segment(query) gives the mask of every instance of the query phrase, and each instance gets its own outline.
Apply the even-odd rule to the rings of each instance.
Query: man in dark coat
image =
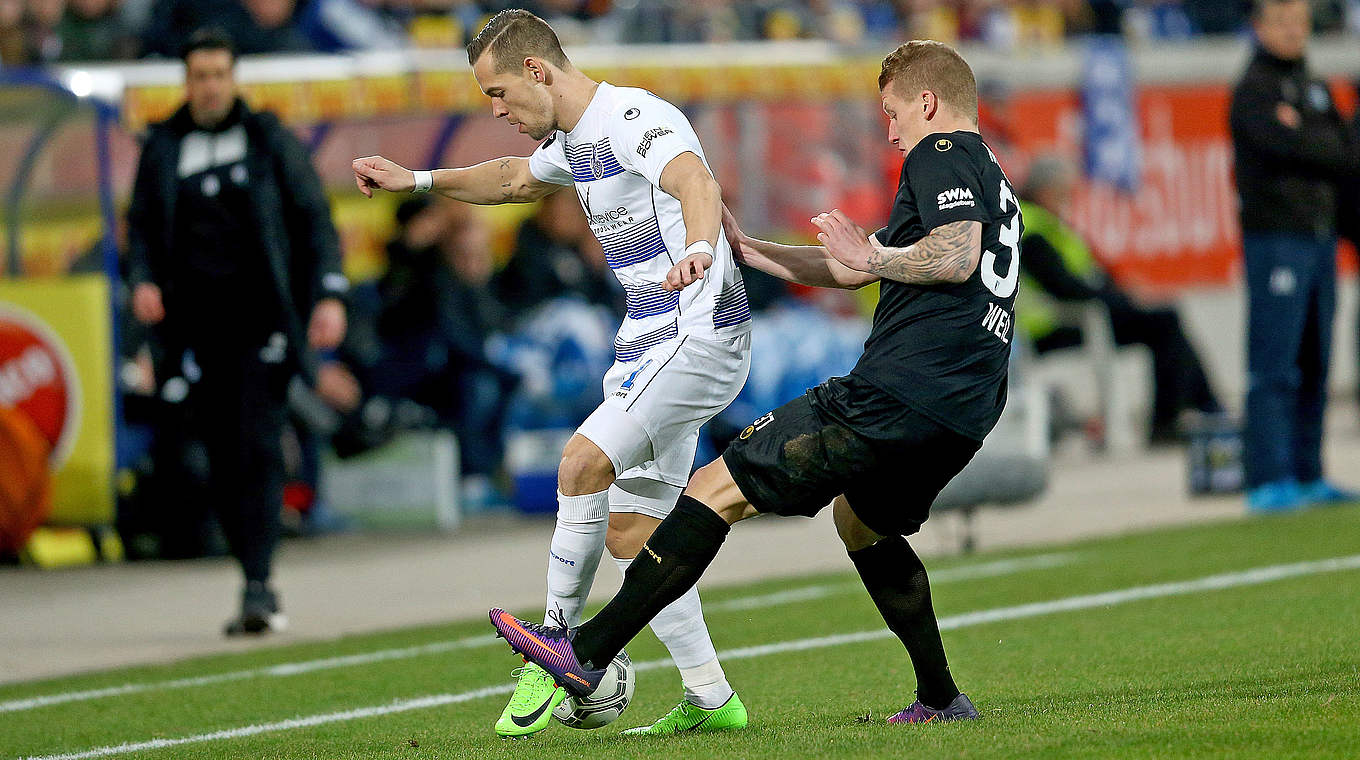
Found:
[[[303,146],[271,113],[252,112],[236,94],[233,44],[219,33],[201,32],[185,47],[186,103],[172,118],[151,127],[144,143],[128,217],[132,308],[137,320],[155,326],[167,358],[158,371],[166,401],[187,403],[192,424],[207,453],[206,469],[213,506],[246,580],[241,615],[228,623],[227,634],[268,632],[284,624],[276,596],[269,585],[272,554],[278,538],[283,478],[281,434],[286,415],[286,387],[292,375],[312,376],[315,364],[307,348],[333,349],[344,336],[346,321],[342,299],[349,286],[341,272],[339,244],[325,196]]]
[[[1342,185],[1360,174],[1360,145],[1340,116],[1325,82],[1310,75],[1305,57],[1310,28],[1309,4],[1304,0],[1257,0],[1252,19],[1259,47],[1233,92],[1230,123],[1235,153],[1248,297],[1248,386],[1244,451],[1248,509],[1255,511],[1281,511],[1313,504],[1351,500],[1356,495],[1338,488],[1323,478],[1321,446],[1335,302],[1339,196]]]

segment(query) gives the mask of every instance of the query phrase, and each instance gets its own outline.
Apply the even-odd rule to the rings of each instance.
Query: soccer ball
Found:
[[[598,688],[584,699],[568,696],[553,710],[553,716],[568,727],[583,729],[594,729],[607,725],[619,717],[633,697],[636,682],[634,668],[627,654],[621,651],[609,664]]]

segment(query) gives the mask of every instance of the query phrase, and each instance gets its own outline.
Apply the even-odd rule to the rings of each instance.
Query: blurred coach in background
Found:
[[[1255,511],[1275,511],[1353,498],[1324,479],[1320,454],[1335,300],[1338,199],[1339,185],[1360,172],[1360,148],[1332,101],[1326,82],[1310,77],[1304,56],[1310,31],[1310,8],[1306,0],[1255,0],[1252,22],[1259,46],[1232,96],[1230,121],[1235,153],[1248,292],[1248,379],[1245,452],[1248,509]]]
[[[219,33],[205,31],[194,34],[184,49],[186,103],[168,120],[151,126],[144,143],[128,215],[130,272],[135,317],[155,326],[166,357],[157,374],[167,401],[185,401],[194,431],[207,453],[208,487],[214,510],[245,576],[241,613],[227,624],[227,634],[268,632],[284,625],[277,598],[269,584],[272,555],[278,539],[283,479],[282,435],[288,382],[294,374],[313,375],[313,362],[306,348],[334,349],[347,327],[342,297],[349,285],[340,271],[340,249],[327,202],[304,147],[272,114],[250,111],[236,93],[233,43]]]

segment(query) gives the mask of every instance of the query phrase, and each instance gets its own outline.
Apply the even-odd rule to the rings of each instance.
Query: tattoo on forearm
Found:
[[[939,226],[916,243],[906,248],[876,248],[868,260],[868,268],[871,273],[904,283],[925,284],[964,281],[976,267],[980,251],[980,225],[972,221],[960,221]]]
[[[511,167],[511,161],[508,159],[502,159],[499,163],[502,181],[501,185],[502,193],[502,201],[507,201],[513,198],[514,194],[513,185],[513,171]]]

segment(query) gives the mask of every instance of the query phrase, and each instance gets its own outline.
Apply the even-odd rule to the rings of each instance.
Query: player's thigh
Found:
[[[878,535],[911,535],[918,532],[928,517],[930,508],[941,491],[971,461],[981,444],[917,414],[901,442],[895,442],[879,453],[881,465],[849,485],[843,494],[848,505],[862,524]]]
[[[878,455],[870,442],[843,425],[821,415],[805,394],[762,416],[741,432],[723,454],[723,462],[733,481],[750,504],[759,512],[784,515],[813,516],[858,478],[875,469]]]
[[[656,452],[653,458],[621,473],[609,490],[610,513],[631,513],[648,515],[663,520],[673,509],[690,476],[698,443],[699,429],[695,428],[687,434]]]
[[[701,426],[731,403],[744,383],[749,369],[749,336],[720,341],[685,336],[654,347],[634,361],[617,363],[606,376],[604,401],[578,431],[609,455],[620,478],[636,467],[652,461],[695,435]],[[685,477],[666,477],[665,481],[683,486]],[[691,449],[683,468],[687,476],[694,455]]]

